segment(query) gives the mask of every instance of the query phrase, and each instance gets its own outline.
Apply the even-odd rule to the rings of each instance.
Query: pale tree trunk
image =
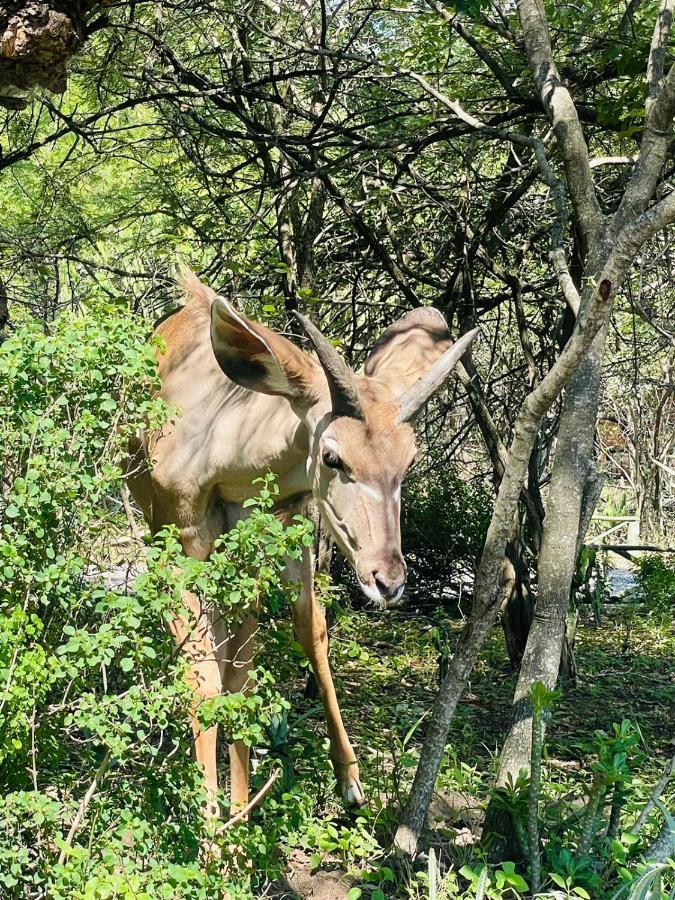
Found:
[[[596,194],[588,151],[573,99],[559,78],[551,48],[545,11],[541,0],[520,0],[518,7],[526,52],[542,104],[551,121],[564,165],[582,251],[587,256],[581,298],[574,285],[562,249],[564,206],[560,186],[550,169],[541,144],[535,145],[542,175],[554,192],[559,215],[551,258],[560,286],[569,305],[579,312],[571,338],[551,370],[526,398],[517,420],[477,576],[473,609],[433,707],[412,789],[395,838],[396,848],[405,855],[415,854],[444,752],[449,725],[478,653],[493,624],[499,603],[499,582],[502,560],[533,448],[542,417],[589,355],[591,367],[600,363],[604,339],[597,334],[608,325],[611,296],[621,287],[641,245],[675,220],[675,191],[648,208],[670,147],[675,106],[675,66],[664,76],[665,51],[675,0],[663,0],[647,65],[648,90],[641,153],[616,214],[603,217]],[[581,451],[577,462],[561,460],[559,464],[573,467],[567,477],[580,498],[560,511],[570,529],[568,547],[559,551],[551,544],[551,574],[555,567],[567,583],[564,598],[566,612],[579,532],[580,510],[591,452]],[[441,102],[477,130],[523,144],[522,137],[489,129],[419,77],[415,76]],[[587,390],[591,380],[582,368],[580,389]],[[551,602],[553,620],[560,610]],[[537,660],[541,671],[547,662]]]
[[[594,483],[592,463],[602,370],[602,360],[609,319],[609,309],[603,326],[566,389],[549,491],[538,570],[538,597],[514,695],[511,727],[501,752],[497,777],[497,788],[516,781],[520,770],[529,768],[532,745],[532,710],[530,695],[532,686],[539,680],[550,690],[554,689],[558,679],[565,636],[571,589],[582,537],[582,512],[589,485]],[[516,846],[509,816],[493,804],[488,810],[483,833],[490,836],[491,852],[497,857]]]
[[[599,293],[590,287],[587,306],[578,319],[572,338],[551,370],[526,399],[515,423],[514,432],[476,579],[474,602],[470,618],[460,638],[447,675],[441,685],[434,706],[412,789],[395,839],[396,849],[407,855],[413,855],[424,823],[444,750],[449,725],[478,654],[494,623],[499,609],[502,562],[532,452],[542,418],[555,400],[583,358],[603,322],[611,290],[610,278],[602,278]]]
[[[591,463],[583,492],[575,566],[577,566],[579,558],[590,523],[601,494],[605,479],[599,472],[594,463]],[[578,621],[578,613],[575,613],[571,621],[568,617],[563,643],[560,664],[559,676],[568,679],[572,684],[576,684],[577,669],[574,653],[574,644],[576,629]],[[572,591],[570,591],[570,602],[572,598]]]
[[[533,603],[530,590],[527,556],[521,521],[517,509],[503,561],[500,581],[502,590],[500,617],[510,662],[515,669],[519,668],[525,648],[533,613]],[[488,450],[492,464],[494,486],[498,490],[502,478],[507,457],[507,450],[502,442],[496,425],[488,407],[478,374],[468,351],[463,364],[458,367],[459,378],[467,392],[472,410]],[[534,546],[539,548],[543,511],[536,472],[533,478],[530,473],[529,485],[522,485],[521,503],[525,510]],[[462,332],[469,330],[464,322]],[[475,324],[472,319],[470,327]]]
[[[556,685],[560,668],[572,582],[576,570],[578,555],[590,514],[584,516],[584,499],[592,507],[597,499],[592,460],[602,374],[602,360],[611,309],[608,309],[606,319],[588,354],[571,380],[565,395],[547,505],[539,567],[538,599],[514,697],[511,727],[500,756],[496,786],[502,787],[515,780],[521,770],[529,771],[532,742],[532,711],[529,692],[538,680],[551,691]],[[495,856],[513,848],[515,841],[510,817],[492,803],[486,818],[484,835]],[[650,86],[653,81],[661,41],[667,41],[672,15],[673,0],[665,0],[657,25],[649,64]],[[608,233],[628,223],[630,215],[640,211],[636,203],[627,209],[625,203],[630,186]],[[585,232],[590,254],[594,255],[600,242],[600,234],[587,228]],[[588,264],[586,277],[595,277],[600,267]],[[653,185],[660,169],[647,172],[647,179]],[[650,151],[648,129],[642,144]]]

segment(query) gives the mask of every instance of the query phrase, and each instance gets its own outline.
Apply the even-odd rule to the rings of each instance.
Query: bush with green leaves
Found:
[[[672,615],[675,608],[675,565],[656,554],[648,554],[640,559],[638,577],[640,591],[648,608],[658,614]]]
[[[645,844],[638,835],[646,821],[646,815],[638,816],[637,792],[639,764],[644,762],[639,731],[627,720],[613,726],[611,735],[597,730],[591,740],[576,745],[589,771],[589,783],[570,790],[570,784],[558,785],[542,778],[542,755],[544,748],[543,720],[559,695],[538,682],[531,689],[532,730],[531,778],[523,769],[516,781],[495,792],[498,804],[510,813],[522,857],[526,861],[529,886],[536,896],[577,900],[614,896],[635,900],[655,900],[661,893],[651,893],[653,880],[658,876],[660,888],[670,884],[671,896],[675,896],[675,883],[671,883],[672,868],[656,855],[655,842]],[[501,897],[509,894],[489,893],[490,874],[486,874],[486,897]],[[586,796],[580,803],[579,787]],[[629,828],[626,818],[633,819]],[[476,878],[481,869],[473,871]]]
[[[376,900],[409,896],[518,898],[532,890],[531,869],[515,860],[488,867],[477,847],[442,872],[430,866],[409,880],[381,860],[393,822],[383,800],[349,823],[334,809],[317,813],[317,798],[325,798],[329,763],[309,710],[294,716],[276,684],[289,683],[300,653],[279,613],[293,595],[279,586],[285,555],[297,556],[313,541],[311,525],[301,518],[285,525],[271,513],[277,486],[265,478],[245,520],[221,538],[208,562],[184,557],[175,529],[166,529],[143,546],[132,541],[119,497],[128,438],[140,427],[157,427],[171,412],[152,396],[156,384],[155,349],[139,323],[118,308],[101,306],[84,314],[64,313],[45,329],[27,320],[0,347],[0,444],[4,456],[0,517],[0,897],[93,900],[108,898],[249,898],[283,867],[283,853],[304,846],[312,866],[341,864],[360,879],[350,894]],[[579,817],[571,785],[543,777],[539,805],[531,806],[528,779],[522,779],[503,800],[520,820],[520,835],[534,834],[532,809],[539,812],[542,896],[582,898],[624,888],[623,897],[673,881],[668,861],[644,863],[644,839],[624,829],[635,809],[635,734],[623,724],[611,735],[599,735],[579,752],[590,764],[587,810]],[[179,610],[185,589],[198,593],[207,606],[216,603],[231,623],[260,604],[267,624],[261,636],[267,667],[252,670],[253,691],[203,702],[198,711],[202,725],[220,724],[223,740],[239,738],[268,752],[255,754],[253,791],[278,767],[282,774],[251,821],[235,823],[219,833],[204,817],[202,772],[191,759],[189,711],[193,697],[166,621]],[[414,522],[439,522],[456,541],[450,554],[467,564],[479,550],[490,501],[448,471],[413,497]],[[333,642],[344,667],[378,660],[355,642],[351,619],[345,614],[345,639]],[[641,577],[657,608],[668,573],[650,570]],[[652,847],[656,832],[650,820],[643,830]],[[607,806],[606,835],[599,825]]]
[[[184,557],[175,530],[166,529],[140,550],[142,565],[128,578],[118,576],[131,566],[126,524],[121,511],[122,467],[130,434],[142,427],[157,427],[168,414],[161,401],[152,398],[156,382],[155,347],[146,341],[143,325],[118,308],[101,306],[85,314],[64,312],[47,329],[25,320],[0,347],[0,444],[3,456],[0,529],[0,896],[10,898],[201,898],[250,896],[252,867],[237,862],[254,858],[261,869],[272,870],[284,822],[234,826],[223,834],[213,834],[203,813],[204,793],[200,768],[191,761],[189,715],[192,695],[185,678],[185,665],[165,624],[180,609],[183,590],[197,591],[206,604],[217,603],[231,621],[262,604],[272,616],[288,598],[279,587],[285,555],[298,557],[313,540],[311,523],[299,518],[285,526],[271,513],[276,487],[271,477],[264,480],[247,518],[222,538],[207,562]],[[220,722],[225,736],[256,744],[287,706],[266,669],[256,668],[252,693],[215,699],[198,710],[204,724]],[[286,797],[272,803],[300,809],[307,801],[291,786]],[[256,775],[265,779],[275,762],[270,757]],[[204,853],[216,843],[220,852]]]
[[[440,593],[444,586],[456,581],[457,574],[465,571],[474,572],[479,561],[492,512],[493,500],[482,482],[470,482],[461,478],[456,466],[446,461],[431,458],[430,463],[434,472],[414,472],[406,484],[406,495],[402,507],[403,546],[408,561],[412,590],[422,594]]]

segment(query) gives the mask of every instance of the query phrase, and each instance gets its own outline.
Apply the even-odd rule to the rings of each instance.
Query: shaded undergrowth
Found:
[[[333,630],[332,661],[345,719],[359,755],[362,775],[371,799],[368,807],[355,819],[346,815],[325,788],[317,791],[312,828],[297,836],[307,855],[304,863],[316,875],[335,868],[351,874],[353,896],[428,897],[428,866],[423,861],[420,872],[395,873],[386,855],[399,808],[412,781],[429,708],[436,690],[443,641],[451,652],[463,622],[456,609],[439,608],[421,613],[407,609],[383,614],[339,610]],[[574,861],[584,806],[592,785],[598,745],[597,730],[611,734],[613,724],[629,721],[636,737],[636,755],[621,812],[618,834],[635,821],[673,750],[675,695],[675,629],[666,616],[648,612],[644,605],[628,602],[605,607],[599,628],[591,615],[581,619],[576,648],[578,675],[575,683],[563,684],[548,731],[544,752],[541,814],[543,843],[565,840],[571,849],[556,856],[558,871],[543,871],[544,889],[570,891],[556,896],[600,896],[621,886],[620,868],[628,878],[631,864],[639,859],[633,843],[614,848],[613,864],[584,873]],[[497,754],[508,726],[516,674],[509,668],[500,631],[496,628],[480,659],[454,719],[424,841],[425,852],[433,848],[449,896],[473,896],[485,857],[480,845],[483,812],[490,795]],[[298,780],[316,776],[316,757],[325,730],[318,704],[302,697],[302,679],[296,676],[290,724],[295,743],[293,752]],[[494,897],[528,896],[508,863],[491,873]],[[294,664],[302,664],[292,645],[282,668],[292,680]],[[654,837],[662,820],[656,812],[643,834],[644,842]],[[277,631],[272,643],[285,640]],[[327,766],[324,779],[332,780]]]

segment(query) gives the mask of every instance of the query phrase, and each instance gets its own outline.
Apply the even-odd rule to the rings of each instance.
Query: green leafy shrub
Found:
[[[409,563],[411,586],[418,591],[440,593],[445,585],[451,583],[457,572],[466,571],[473,572],[480,558],[492,511],[493,499],[481,481],[469,482],[462,479],[453,465],[437,459],[433,464],[433,472],[413,473],[406,486],[406,495],[402,507],[403,548]]]
[[[650,846],[640,846],[639,827],[623,830],[621,826],[628,808],[632,818],[636,813],[636,802],[628,803],[636,787],[638,765],[645,760],[640,748],[640,734],[628,719],[613,726],[612,734],[596,731],[592,740],[578,745],[584,759],[588,760],[589,780],[586,785],[564,785],[560,790],[542,778],[541,761],[542,742],[541,713],[557,699],[557,692],[548,692],[541,683],[534,683],[531,694],[533,709],[533,747],[531,761],[532,778],[524,768],[516,781],[495,792],[496,802],[510,813],[523,857],[528,863],[530,882],[538,897],[590,898],[611,896],[657,898],[658,894],[640,893],[639,887],[648,871],[654,873],[654,866],[649,864]],[[582,804],[578,795],[580,789],[586,796]],[[658,873],[660,878],[668,867],[661,866]],[[487,892],[485,896],[509,896]],[[641,853],[649,858],[646,866]]]
[[[673,615],[672,612],[675,607],[675,565],[671,562],[666,562],[663,557],[655,554],[649,554],[640,559],[638,577],[640,589],[648,608],[658,613]]]
[[[200,898],[250,896],[251,866],[238,866],[237,859],[253,858],[271,870],[281,827],[235,826],[222,835],[212,834],[201,809],[205,799],[199,767],[190,760],[189,688],[184,677],[184,665],[164,624],[181,606],[181,591],[190,588],[234,618],[270,598],[271,613],[285,602],[278,581],[286,553],[297,557],[312,540],[311,524],[300,519],[285,527],[270,511],[276,490],[272,479],[265,479],[248,517],[222,538],[208,562],[185,558],[171,528],[156,536],[143,555],[145,571],[129,579],[112,579],[105,573],[125,571],[130,564],[118,498],[128,437],[139,427],[157,426],[168,412],[151,396],[157,381],[153,347],[146,343],[142,325],[115,308],[100,308],[86,315],[63,313],[46,334],[38,324],[27,320],[0,347],[0,445],[3,449],[3,485],[0,506],[0,896],[68,898]],[[287,706],[266,670],[257,668],[252,694],[219,698],[198,710],[204,723],[221,722],[226,735],[255,743]],[[283,801],[290,810],[303,806],[290,789]],[[219,844],[219,853],[204,854],[205,846]],[[258,771],[266,779],[272,759]]]

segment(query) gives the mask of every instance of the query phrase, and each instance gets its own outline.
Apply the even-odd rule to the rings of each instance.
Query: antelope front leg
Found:
[[[246,692],[251,685],[249,671],[253,666],[255,650],[255,637],[258,627],[257,619],[253,616],[248,616],[235,629],[233,633],[227,635],[223,624],[217,622],[214,629],[218,638],[218,653],[221,664],[223,692],[228,693]],[[229,744],[231,814],[238,812],[249,802],[249,747],[242,740]]]
[[[292,605],[293,622],[297,637],[314,671],[326,716],[330,746],[330,756],[341,796],[346,806],[362,807],[365,802],[365,795],[359,779],[359,770],[354,751],[344,727],[329,666],[327,629],[324,611],[314,596],[313,583],[313,562],[311,552],[306,548],[301,562],[291,560],[287,561],[286,574],[289,581],[302,583],[301,595]]]
[[[205,786],[207,791],[207,806],[205,811],[208,817],[218,817],[219,812],[216,796],[218,788],[217,763],[217,725],[203,730],[198,721],[197,709],[201,701],[220,695],[222,688],[220,671],[210,617],[195,594],[185,591],[183,595],[183,604],[190,612],[193,620],[181,615],[175,617],[169,627],[179,647],[189,662],[188,680],[195,693],[191,717],[194,742],[194,757],[203,766]]]

